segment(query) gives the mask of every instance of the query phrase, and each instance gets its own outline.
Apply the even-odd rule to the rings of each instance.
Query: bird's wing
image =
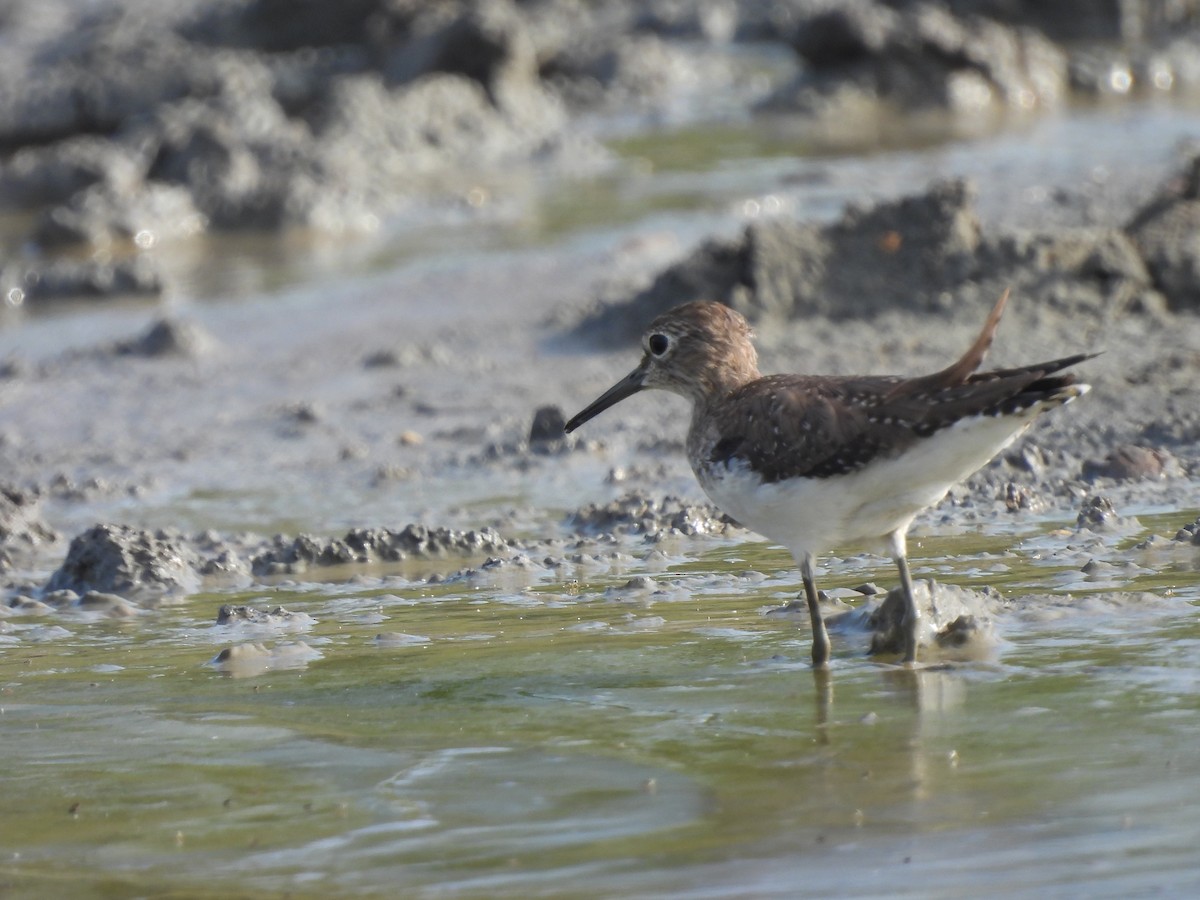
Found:
[[[1081,392],[1073,374],[1059,371],[1093,356],[1083,354],[1029,366],[974,374],[941,386],[927,378],[873,377],[828,377],[781,375],[764,377],[734,392],[713,412],[720,436],[708,453],[711,463],[745,462],[767,482],[796,477],[828,477],[851,473],[878,457],[894,455],[942,429],[973,416],[1008,416],[1042,403],[1064,402]]]
[[[779,375],[762,378],[734,392],[713,413],[720,439],[713,444],[708,461],[718,464],[742,460],[765,481],[772,482],[794,477],[825,477],[852,472],[882,453],[909,445],[920,437],[900,421],[889,422],[877,415],[881,410],[886,417],[886,398],[903,379],[883,377],[847,378]]]

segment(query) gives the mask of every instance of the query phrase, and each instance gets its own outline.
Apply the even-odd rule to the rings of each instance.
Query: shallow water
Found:
[[[470,578],[430,586],[398,574],[361,574],[350,582],[285,584],[247,594],[202,595],[129,621],[11,618],[0,636],[0,728],[4,734],[3,876],[10,896],[236,895],[343,896],[527,895],[722,896],[1015,893],[1118,894],[1155,888],[1175,893],[1200,880],[1193,849],[1200,832],[1200,723],[1196,553],[1169,553],[1116,588],[1070,594],[1055,587],[1066,566],[1045,559],[1042,535],[965,534],[914,540],[914,572],[950,583],[999,586],[1012,602],[998,623],[1002,643],[993,660],[908,671],[863,657],[854,637],[835,634],[836,662],[827,677],[808,670],[806,623],[765,611],[795,595],[798,579],[785,554],[762,544],[705,540],[669,544],[667,570],[640,562],[637,544],[626,563],[528,579]],[[223,670],[209,662],[221,647],[249,641],[308,645],[269,669]],[[280,605],[309,617],[283,628],[212,625],[218,604]],[[833,565],[821,583],[830,588],[893,581],[887,561],[857,556]],[[1169,533],[1191,513],[1143,519],[1149,532]],[[654,578],[656,590],[622,587],[638,573]]]

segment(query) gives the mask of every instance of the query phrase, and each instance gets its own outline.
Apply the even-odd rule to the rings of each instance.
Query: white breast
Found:
[[[856,545],[875,545],[892,533],[906,529],[917,513],[939,501],[951,486],[973,473],[1014,440],[1040,411],[1037,407],[1015,416],[967,418],[920,441],[896,457],[877,458],[863,468],[849,474],[824,478],[794,478],[766,484],[740,459],[728,465],[695,468],[702,487],[715,504],[746,527],[789,549],[798,560],[838,547]]]

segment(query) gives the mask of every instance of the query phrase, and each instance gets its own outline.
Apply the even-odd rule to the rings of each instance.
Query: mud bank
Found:
[[[209,231],[372,233],[397,214],[449,209],[467,218],[494,215],[493,207],[532,202],[511,186],[519,177],[570,179],[614,165],[602,137],[654,124],[742,119],[748,111],[783,113],[834,140],[859,141],[890,118],[935,113],[925,130],[944,137],[1059,108],[1073,96],[1140,97],[1188,93],[1200,85],[1195,59],[1197,5],[1109,4],[1100,9],[1044,11],[1038,4],[857,2],[836,8],[811,0],[744,6],[715,0],[579,3],[568,0],[450,0],[418,5],[363,0],[335,7],[256,0],[216,3],[193,0],[164,9],[136,0],[96,4],[12,3],[3,25],[8,45],[0,104],[0,208],[21,213],[14,228],[25,249],[0,257],[0,283],[11,304],[90,296],[163,295],[174,287],[154,248],[191,241]]]

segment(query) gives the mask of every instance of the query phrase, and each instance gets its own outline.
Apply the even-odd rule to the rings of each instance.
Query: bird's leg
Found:
[[[920,614],[915,598],[913,584],[906,556],[906,538],[903,532],[896,532],[891,537],[893,556],[900,575],[905,610],[902,625],[904,648],[903,663],[916,663]]]
[[[817,741],[821,744],[830,744],[828,728],[833,697],[833,689],[832,674],[827,666],[818,666],[812,670],[815,692],[815,706],[817,733]]]
[[[800,565],[812,630],[812,663],[815,668],[827,667],[830,655],[830,642],[820,609],[813,571],[813,561],[811,556],[805,556]]]

